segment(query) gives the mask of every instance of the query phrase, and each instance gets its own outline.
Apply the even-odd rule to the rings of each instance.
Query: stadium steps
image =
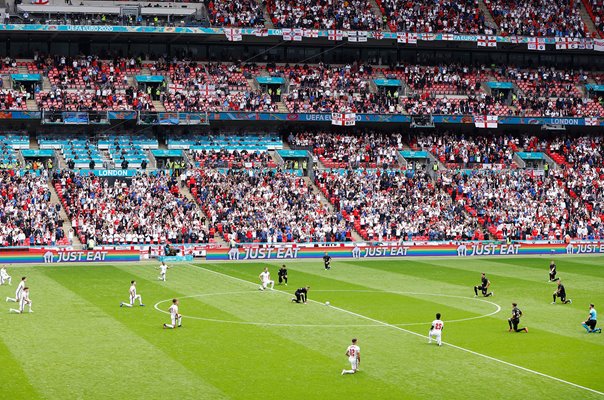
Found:
[[[329,210],[333,212],[335,209],[333,205],[327,198],[324,193],[315,183],[312,179],[308,177],[303,177],[306,183],[315,193],[319,193],[321,200],[321,204],[326,204]],[[352,240],[356,242],[363,241],[363,239],[360,235],[354,227],[351,231],[352,236]]]
[[[275,27],[273,23],[269,12],[268,11],[267,7],[265,7],[262,0],[256,0],[259,6],[263,7],[263,12],[264,22],[265,28],[272,29],[276,28]]]
[[[206,217],[206,222],[205,227],[208,232],[209,230],[209,218],[200,205],[199,202],[191,192],[188,186],[182,187],[178,184],[179,191],[182,196],[190,200],[194,203],[201,213],[203,215]],[[227,242],[224,239],[220,233],[216,232],[214,239],[214,243],[220,246],[227,246]]]
[[[485,0],[478,0],[479,9],[482,11],[485,16],[485,25],[494,29],[495,33],[499,33],[498,27],[489,9],[484,1]]]
[[[39,111],[38,105],[37,105],[36,101],[32,99],[27,99],[26,102],[27,110],[30,111]]]
[[[60,212],[60,216],[63,221],[63,225],[62,227],[64,232],[67,238],[69,230],[73,228],[72,227],[71,222],[66,212],[65,204],[61,200],[55,188],[49,180],[48,185],[51,195],[51,203],[56,204],[62,204],[61,210]],[[79,239],[77,234],[75,234],[75,228],[74,233],[72,246],[75,248],[80,249],[82,245],[81,241]]]
[[[165,112],[166,110],[162,102],[158,100],[152,100],[153,105],[156,111],[161,112]]]
[[[579,8],[579,13],[587,29],[590,33],[597,33],[598,31],[585,6],[585,2],[583,1]]]
[[[376,1],[377,0],[369,0],[369,4],[373,13],[374,14],[378,16],[383,20],[383,15],[381,10],[379,6]],[[389,30],[389,28],[386,23],[384,26],[385,31],[386,30]]]
[[[36,150],[40,149],[39,143],[38,142],[36,138],[34,133],[30,133],[29,140],[29,149]]]
[[[288,113],[290,112],[286,105],[281,101],[280,101],[276,103],[278,107],[278,112],[283,113]]]

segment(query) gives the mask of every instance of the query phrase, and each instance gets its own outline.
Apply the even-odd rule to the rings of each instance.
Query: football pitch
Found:
[[[421,399],[433,398],[464,399],[480,397],[546,399],[604,399],[604,334],[588,334],[581,326],[592,302],[604,316],[604,257],[560,257],[554,259],[572,305],[550,304],[556,284],[548,282],[549,257],[511,258],[332,260],[332,270],[324,271],[322,261],[287,261],[289,286],[275,284],[275,291],[258,291],[258,275],[267,265],[275,282],[281,262],[191,263],[172,264],[165,283],[158,280],[157,263],[97,265],[8,266],[14,285],[0,287],[0,297],[12,296],[21,275],[28,278],[34,313],[20,315],[7,313],[16,303],[5,303],[0,315],[0,366],[1,398],[16,399]],[[361,352],[360,372],[353,375],[339,375],[349,364],[344,352],[353,337],[357,337]],[[438,311],[445,323],[443,347],[428,344],[427,333]],[[183,328],[163,329],[161,324],[170,322],[167,311],[174,296],[180,300]],[[529,333],[509,333],[507,322],[514,301],[524,313],[520,325],[529,327]],[[120,302],[127,301],[130,281],[135,280],[146,307],[119,308]],[[480,273],[485,271],[492,284],[493,298],[474,298],[473,286],[480,284]],[[296,287],[311,286],[307,305],[290,302]]]

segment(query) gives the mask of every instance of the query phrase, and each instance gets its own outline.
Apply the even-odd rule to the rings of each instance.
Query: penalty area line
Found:
[[[459,346],[443,341],[442,343],[458,350],[464,352],[520,370],[526,372],[548,379],[599,395],[604,396],[603,392],[568,381],[534,370],[484,354]],[[360,314],[349,310],[334,306],[329,306],[339,311],[381,325],[425,339],[428,337],[426,336],[401,327]],[[206,268],[198,265],[188,264],[199,269],[248,284],[259,286],[256,283]],[[274,291],[291,296],[291,293],[276,289]],[[320,302],[308,299],[311,302],[322,305]]]

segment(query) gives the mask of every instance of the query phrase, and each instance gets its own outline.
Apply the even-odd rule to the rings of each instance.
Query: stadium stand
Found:
[[[13,169],[8,170],[0,170],[0,209],[2,216],[2,224],[0,224],[0,245],[5,246],[23,246],[65,244],[65,233],[62,228],[63,221],[60,217],[61,205],[51,203],[51,193],[47,183],[47,171],[43,170],[41,174],[29,173],[19,174]]]
[[[578,9],[581,1],[565,0],[529,0],[520,2],[509,0],[484,0],[487,5],[499,27],[501,34],[529,36],[553,36],[582,37],[586,36],[586,28]]]
[[[175,243],[207,243],[209,239],[205,225],[205,220],[195,203],[181,195],[178,188],[176,178],[163,174],[138,175],[128,183],[124,180],[115,180],[111,183],[108,179],[92,176],[85,176],[69,171],[57,173],[53,177],[54,185],[71,220],[72,224],[82,243],[86,243],[91,237],[99,244],[133,244],[152,243],[156,244]]]
[[[477,0],[450,1],[424,1],[415,2],[404,0],[376,0],[392,31],[409,32],[420,32],[435,33],[439,32],[452,33],[492,33],[492,29],[486,27],[484,14],[480,9]]]
[[[203,169],[195,172],[188,183],[191,190],[209,219],[211,227],[228,241],[273,243],[286,242],[323,242],[344,241],[350,238],[350,230],[346,221],[337,218],[321,200],[321,196],[301,177],[293,173],[259,169],[223,172],[212,169]]]

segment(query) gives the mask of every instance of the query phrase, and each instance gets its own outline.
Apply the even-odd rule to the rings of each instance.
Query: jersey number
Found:
[[[440,323],[436,323],[435,326],[435,330],[441,330],[442,328],[442,324]]]

